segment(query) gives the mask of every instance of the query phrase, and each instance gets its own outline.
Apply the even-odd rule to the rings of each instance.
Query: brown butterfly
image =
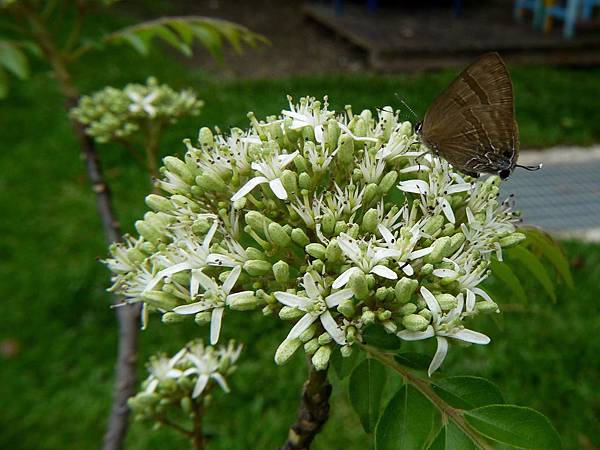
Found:
[[[477,176],[481,173],[496,173],[503,179],[507,178],[517,166],[530,170],[538,170],[541,166],[520,166],[516,164],[519,152],[519,137],[518,126],[515,119],[514,100],[512,82],[505,64],[497,52],[485,54],[461,73],[433,102],[428,109],[422,122],[416,126],[416,130],[422,141],[432,152],[443,157],[457,169],[471,176]]]

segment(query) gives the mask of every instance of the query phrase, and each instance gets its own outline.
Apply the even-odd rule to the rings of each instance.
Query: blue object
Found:
[[[543,25],[544,21],[544,0],[515,0],[514,4],[514,8],[513,12],[515,20],[520,21],[522,18],[522,10],[529,10],[533,12],[533,27],[537,29],[541,29]]]
[[[555,6],[547,7],[544,12],[545,19],[544,20],[545,24],[551,18],[557,18],[564,21],[563,32],[563,36],[568,39],[572,38],[574,35],[576,23],[581,11],[582,0],[567,0],[565,6]]]
[[[600,0],[584,0],[583,3],[581,18],[588,20],[592,18],[593,14],[593,10],[595,6],[600,6]]]

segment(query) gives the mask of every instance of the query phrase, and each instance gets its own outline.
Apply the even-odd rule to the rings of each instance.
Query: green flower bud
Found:
[[[361,229],[365,232],[374,233],[377,228],[379,222],[377,209],[371,208],[364,214],[363,219],[361,225]]]
[[[228,191],[228,187],[221,177],[212,172],[205,172],[195,178],[196,184],[201,187],[203,191],[208,192],[213,192],[224,193]]]
[[[330,119],[326,122],[325,127],[325,145],[331,150],[336,149],[338,142],[341,132],[339,125],[335,119]]]
[[[385,300],[387,296],[387,288],[385,287],[379,287],[376,291],[375,296],[378,301],[385,301]]]
[[[259,276],[264,275],[271,271],[272,266],[269,262],[261,260],[249,260],[244,263],[243,268],[249,275],[254,276]]]
[[[436,233],[443,225],[445,220],[444,221],[444,216],[440,215],[435,215],[430,218],[425,224],[422,229],[423,233],[428,235],[432,235]]]
[[[170,212],[173,208],[171,201],[164,197],[156,194],[151,194],[145,197],[145,202],[148,207],[156,211],[166,212]]]
[[[281,173],[280,179],[282,183],[288,194],[292,194],[298,192],[297,176],[296,173],[290,170],[286,169]]]
[[[500,245],[504,248],[508,248],[513,247],[519,244],[526,239],[526,236],[522,233],[518,232],[514,232],[509,235],[504,237],[499,240]]]
[[[293,339],[287,339],[282,342],[279,346],[276,352],[274,359],[277,365],[281,365],[285,364],[302,344],[302,342],[297,338]]]
[[[433,271],[434,270],[434,266],[433,265],[428,263],[428,264],[423,265],[419,273],[422,276],[426,276],[430,275]]]
[[[172,156],[168,156],[162,159],[166,169],[175,174],[180,178],[186,183],[190,185],[194,184],[194,176],[186,164],[178,158]]]
[[[313,365],[317,371],[319,371],[327,369],[329,361],[331,354],[331,346],[322,346],[315,352],[311,360]]]
[[[399,134],[405,136],[407,136],[411,134],[412,132],[412,125],[410,122],[406,121],[402,123],[399,129]]]
[[[297,169],[299,173],[307,172],[308,168],[307,162],[303,156],[299,154],[294,159],[294,164]]]
[[[127,258],[132,262],[138,264],[142,263],[146,258],[146,255],[141,251],[137,248],[134,247],[127,250]]]
[[[309,243],[305,248],[306,253],[315,258],[322,259],[324,259],[326,254],[326,249],[322,244],[316,243]]]
[[[210,323],[211,319],[211,313],[208,311],[198,312],[194,317],[194,320],[197,324],[201,326]]]
[[[390,320],[388,320],[381,323],[385,331],[389,334],[394,334],[397,330],[398,326],[393,322]]]
[[[354,223],[348,227],[347,234],[351,237],[355,239],[359,237],[358,236],[360,231],[358,224]]]
[[[379,188],[377,184],[373,183],[369,183],[366,187],[364,191],[363,199],[363,203],[364,205],[368,205],[372,203],[372,202],[378,195]]]
[[[353,163],[354,159],[354,143],[352,137],[346,134],[344,134],[340,137],[339,142],[338,151],[336,157],[339,163],[342,167],[346,167]]]
[[[304,350],[307,355],[313,355],[320,347],[320,345],[317,338],[315,338],[308,341],[304,344]]]
[[[257,211],[248,211],[244,216],[245,222],[256,232],[262,237],[266,237],[265,234],[265,230],[272,221],[264,216],[264,215]]]
[[[413,314],[417,311],[417,305],[413,303],[408,303],[404,305],[398,310],[399,314],[403,316]]]
[[[284,261],[280,260],[274,264],[272,268],[274,276],[277,282],[284,284],[289,280],[289,265]]]
[[[199,130],[198,139],[198,144],[201,146],[212,147],[214,144],[214,139],[212,131],[207,127],[203,127]]]
[[[318,343],[321,345],[325,345],[329,344],[332,340],[332,337],[327,332],[323,332],[318,338]]]
[[[361,271],[355,271],[350,278],[348,285],[352,290],[354,295],[358,300],[362,300],[366,298],[369,293],[369,289],[366,275]]]
[[[436,299],[442,311],[447,312],[453,309],[457,306],[457,301],[456,299],[453,295],[444,293],[445,294],[439,294],[435,296]]]
[[[192,231],[196,234],[202,236],[206,234],[209,230],[211,227],[211,222],[207,219],[203,217],[200,218],[196,220],[195,220],[193,224],[192,225]]]
[[[484,313],[498,313],[499,311],[498,305],[494,302],[488,301],[480,301],[475,304],[475,308],[477,312]]]
[[[151,290],[143,293],[142,300],[149,305],[159,309],[168,310],[172,309],[180,304],[180,300],[176,297],[168,293],[156,290]]]
[[[347,358],[351,356],[353,352],[353,347],[347,345],[340,347],[340,352],[343,358]]]
[[[166,324],[180,323],[186,320],[186,317],[182,315],[172,312],[167,312],[162,315],[161,321]]]
[[[275,222],[271,222],[268,226],[268,231],[271,243],[281,248],[286,248],[291,244],[291,240],[289,236],[281,225]]]
[[[332,236],[334,232],[336,221],[335,217],[332,213],[327,213],[322,216],[321,221],[321,229],[322,231],[325,236]]]
[[[354,303],[352,299],[348,299],[339,304],[337,308],[337,311],[341,313],[345,318],[349,318],[353,317],[356,311]]]
[[[145,239],[155,244],[164,239],[164,235],[163,235],[162,231],[151,225],[147,222],[143,220],[137,220],[134,225],[138,233]]]
[[[309,126],[305,126],[307,127],[303,127],[301,131],[302,137],[304,141],[315,141],[314,128]]]
[[[418,281],[416,280],[404,277],[396,283],[395,290],[395,295],[398,302],[402,304],[409,302],[412,296],[418,287]]]
[[[283,320],[293,320],[297,319],[301,317],[306,313],[294,307],[287,306],[283,306],[280,311],[279,313],[279,317]]]
[[[246,293],[248,294],[242,295],[237,295],[230,299],[227,304],[231,309],[236,310],[243,311],[256,309],[259,303],[258,298],[251,292]]]
[[[301,335],[300,333],[299,339],[303,342],[305,343],[309,341],[315,336],[317,328],[317,324],[313,322]]]
[[[348,231],[347,230],[348,226],[346,222],[341,220],[336,222],[334,233],[337,237],[340,233]]]
[[[311,263],[309,267],[314,271],[320,273],[323,271],[324,267],[324,262],[318,258]]]
[[[326,255],[325,255],[327,262],[332,263],[343,262],[344,258],[343,257],[343,253],[338,244],[337,239],[333,238],[329,243],[326,249]]]
[[[429,324],[429,321],[420,315],[414,314],[410,314],[402,318],[402,324],[407,330],[412,331],[422,331],[426,329]]]
[[[245,250],[249,260],[250,259],[267,260],[267,258],[265,254],[260,250],[254,247],[247,247]]]
[[[361,319],[364,325],[374,324],[375,320],[375,313],[372,311],[367,309],[365,310],[364,310],[362,314]]]
[[[387,310],[385,310],[378,312],[376,315],[378,320],[383,321],[385,321],[391,318],[392,314],[391,311]]]
[[[294,228],[291,233],[291,237],[293,241],[294,242],[299,245],[303,247],[307,246],[310,242],[310,240],[306,234],[302,229],[298,228]]]
[[[452,254],[456,252],[465,241],[465,237],[463,233],[461,232],[454,234],[450,239],[450,244],[449,253]]]
[[[239,210],[243,209],[246,205],[247,201],[246,197],[243,197],[233,202],[233,207],[235,210]]]
[[[187,396],[182,398],[180,402],[180,406],[182,410],[186,415],[190,415],[192,413],[193,409],[192,400],[188,397]]]
[[[444,257],[449,256],[450,249],[451,243],[450,237],[444,236],[436,239],[433,245],[433,249],[431,253],[425,256],[423,260],[428,263],[436,264],[441,262]]]
[[[299,185],[301,189],[305,189],[310,191],[313,187],[313,184],[311,176],[307,173],[306,172],[302,172],[299,176]]]
[[[417,313],[421,316],[425,318],[428,322],[431,321],[431,320],[433,316],[432,312],[428,309],[422,309]]]
[[[379,188],[382,194],[386,194],[395,184],[398,177],[398,172],[394,170],[392,170],[387,173],[381,180],[379,186]]]

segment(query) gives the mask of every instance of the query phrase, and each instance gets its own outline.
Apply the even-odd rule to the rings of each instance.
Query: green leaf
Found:
[[[403,342],[394,334],[388,334],[382,326],[372,325],[365,329],[363,336],[363,341],[365,344],[385,350],[398,350]]]
[[[170,22],[170,26],[175,30],[183,42],[189,46],[193,45],[194,34],[190,23],[184,20],[178,20],[176,19]]]
[[[222,40],[218,32],[216,32],[213,28],[203,24],[193,25],[192,30],[197,39],[207,48],[215,59],[221,62],[223,57],[222,52]]]
[[[519,448],[541,450],[553,450],[561,448],[560,438],[556,431],[547,418],[538,412],[529,408],[512,405],[490,405],[465,412],[464,416],[471,426],[483,435],[493,440]]]
[[[449,422],[446,426],[441,429],[436,438],[428,450],[477,450],[477,446],[473,444],[469,437],[462,432],[453,422]]]
[[[467,410],[484,406],[504,403],[503,397],[496,385],[483,378],[471,376],[455,376],[434,381],[433,388],[440,397],[454,408]]]
[[[414,450],[423,448],[429,440],[432,433],[437,411],[431,402],[410,385],[405,385],[394,395],[386,407],[377,425],[375,433],[375,450]]]
[[[427,370],[430,364],[431,358],[430,356],[421,353],[413,352],[401,352],[394,357],[397,362],[402,365],[411,368],[419,370]]]
[[[0,65],[4,66],[9,71],[19,78],[22,79],[26,79],[29,75],[29,67],[27,58],[22,50],[13,44],[5,41],[0,43]]]
[[[5,71],[1,68],[0,69],[0,99],[4,99],[7,95],[9,90],[9,80],[7,75]]]
[[[187,56],[191,56],[192,52],[189,46],[179,38],[180,37],[169,28],[170,27],[157,25],[151,29],[152,32],[174,48],[180,50],[183,54]]]
[[[519,231],[523,231],[527,236],[526,245],[532,245],[534,249],[540,252],[544,257],[548,259],[570,288],[574,288],[573,280],[568,261],[559,243],[555,241],[548,235],[542,231],[531,227],[524,227],[519,229]]]
[[[128,43],[134,50],[143,55],[146,56],[149,54],[149,46],[147,40],[142,38],[140,34],[128,33],[124,33],[121,37],[124,41]]]
[[[506,263],[500,262],[493,260],[491,264],[491,268],[493,275],[510,288],[512,291],[518,298],[522,302],[526,302],[527,298],[526,294],[519,280],[510,268]]]
[[[347,357],[343,357],[340,351],[334,351],[331,358],[331,365],[335,371],[337,377],[341,380],[345,379],[354,369],[361,358],[362,353],[355,348],[351,355]]]
[[[553,301],[556,301],[556,296],[554,284],[544,266],[537,257],[528,250],[522,246],[518,246],[507,250],[507,255],[514,258],[520,262],[524,268],[528,270],[544,288]]]
[[[380,411],[382,394],[386,379],[386,372],[384,366],[375,360],[368,357],[360,364],[355,369],[350,377],[349,388],[349,396],[350,402],[359,417],[365,432],[369,433],[373,431],[378,420]]]

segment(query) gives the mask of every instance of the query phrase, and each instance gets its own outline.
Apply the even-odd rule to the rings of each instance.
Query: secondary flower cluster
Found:
[[[194,412],[194,404],[201,400],[205,401],[213,385],[218,385],[224,392],[230,392],[225,378],[236,370],[235,364],[241,352],[242,346],[230,341],[228,345],[219,347],[205,346],[201,340],[196,340],[188,343],[185,347],[170,358],[163,354],[159,354],[151,358],[148,364],[149,377],[142,383],[142,391],[135,396],[129,399],[129,405],[135,415],[139,419],[155,419],[176,412],[169,409],[182,409],[187,416]]]
[[[180,117],[199,114],[204,102],[198,99],[196,94],[191,90],[176,91],[164,84],[159,85],[155,78],[149,78],[146,84],[127,84],[124,89],[107,87],[89,96],[82,97],[77,107],[73,108],[71,112],[72,117],[87,127],[85,131],[99,142],[103,143],[122,140],[135,133],[151,121],[159,123],[175,123]]]
[[[143,302],[146,311],[159,311],[166,323],[192,317],[200,324],[210,322],[211,343],[218,342],[223,317],[229,310],[246,311],[257,309],[291,323],[289,335],[276,351],[275,361],[281,365],[301,346],[318,369],[326,368],[332,352],[337,348],[347,357],[368,327],[380,327],[404,340],[437,338],[438,349],[430,367],[430,374],[441,365],[451,341],[487,344],[489,337],[465,327],[465,323],[478,314],[498,311],[498,307],[479,285],[487,277],[492,256],[502,260],[502,248],[519,243],[525,237],[514,229],[515,216],[507,203],[498,203],[500,178],[473,179],[456,172],[446,161],[431,154],[421,144],[410,123],[401,121],[390,107],[354,114],[349,105],[340,116],[328,110],[327,103],[304,97],[277,116],[260,121],[250,112],[251,128],[246,131],[235,128],[226,135],[212,133],[208,128],[201,128],[196,144],[186,139],[187,152],[184,158],[166,157],[158,186],[165,194],[146,197],[151,211],[135,224],[140,237],[128,237],[125,244],[114,245],[107,263],[115,275],[113,288],[131,302]]]

